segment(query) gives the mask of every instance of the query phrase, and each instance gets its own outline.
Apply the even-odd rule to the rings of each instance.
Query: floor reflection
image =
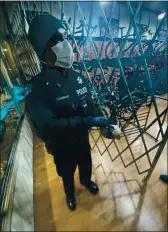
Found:
[[[78,169],[75,174],[76,192],[78,206],[76,212],[69,212],[69,211],[65,203],[65,199],[61,179],[57,176],[54,164],[51,156],[47,154],[41,141],[36,138],[35,140],[37,144],[34,153],[34,192],[35,228],[36,231],[152,231],[165,231],[167,228],[167,211],[165,207],[167,203],[167,199],[166,195],[167,187],[159,181],[160,166],[165,162],[166,153],[163,154],[149,182],[146,184],[142,183],[143,176],[138,176],[135,168],[131,166],[125,169],[124,169],[121,161],[117,160],[113,163],[109,162],[108,153],[101,157],[100,156],[95,149],[92,153],[93,161],[93,175],[92,179],[98,183],[100,190],[99,195],[93,196],[79,184],[78,175]]]

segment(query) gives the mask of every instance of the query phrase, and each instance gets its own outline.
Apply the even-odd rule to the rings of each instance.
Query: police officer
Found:
[[[88,131],[93,126],[108,126],[113,127],[112,121],[101,116],[95,116],[95,111],[93,103],[87,88],[85,78],[81,76],[72,69],[73,59],[73,50],[65,35],[65,30],[60,20],[50,15],[40,15],[33,19],[29,28],[29,40],[38,56],[41,61],[42,68],[41,73],[32,80],[32,89],[26,100],[26,110],[35,125],[38,134],[44,142],[49,153],[53,155],[58,175],[62,177],[64,189],[66,194],[66,202],[70,210],[74,210],[76,207],[74,180],[74,173],[78,164],[79,172],[80,183],[86,187],[92,194],[97,194],[99,190],[97,185],[91,180],[92,170],[92,165]]]

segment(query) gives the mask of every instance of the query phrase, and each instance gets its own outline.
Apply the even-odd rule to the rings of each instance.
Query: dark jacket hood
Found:
[[[58,19],[53,16],[49,15],[40,15],[36,17],[32,20],[32,21],[29,28],[29,32],[28,37],[30,42],[38,56],[41,57],[43,53],[48,42],[52,36],[53,35],[54,35],[59,28],[64,28],[61,22],[62,21]]]

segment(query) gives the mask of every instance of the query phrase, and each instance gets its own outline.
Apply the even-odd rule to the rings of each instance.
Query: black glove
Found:
[[[74,128],[78,128],[82,126],[84,126],[88,128],[89,129],[93,126],[100,127],[104,127],[108,126],[111,127],[113,125],[117,125],[117,124],[114,119],[107,118],[103,117],[96,117],[88,116],[81,118],[83,117],[78,116],[77,117],[71,118],[69,121],[69,123],[70,127]]]
[[[103,117],[93,117],[92,120],[92,126],[103,127],[114,125],[116,125],[116,123],[114,119],[107,118]]]

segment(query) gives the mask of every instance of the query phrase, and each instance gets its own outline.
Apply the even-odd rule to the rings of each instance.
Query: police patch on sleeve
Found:
[[[79,75],[77,79],[78,84],[83,84],[83,81],[81,77]]]

